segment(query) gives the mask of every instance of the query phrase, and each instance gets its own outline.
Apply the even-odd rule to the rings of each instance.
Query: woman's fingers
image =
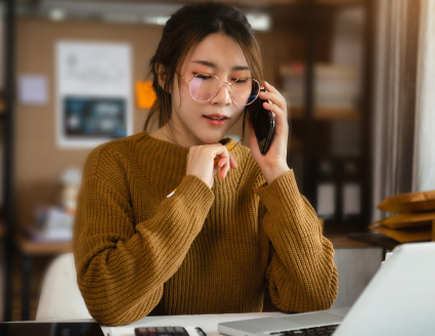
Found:
[[[226,176],[230,168],[230,162],[229,158],[226,157],[219,160],[219,162],[220,170],[218,175],[220,179],[224,179]]]
[[[264,86],[266,91],[261,91],[260,93],[260,97],[261,95],[262,99],[267,99],[271,100],[274,104],[278,105],[283,110],[287,107],[287,103],[285,99],[282,95],[277,89],[267,82],[264,82]]]
[[[260,92],[260,97],[261,99],[269,101],[264,103],[265,108],[271,110],[275,113],[279,113],[280,114],[284,117],[286,117],[287,111],[287,103],[285,99],[278,90],[271,85],[266,82],[265,81],[264,87],[265,85],[266,92]],[[278,109],[275,108],[277,107]]]
[[[234,156],[231,152],[229,152],[230,160],[230,167],[233,169],[237,169],[238,167],[236,160]]]
[[[271,90],[267,92],[260,92],[260,98],[267,101],[263,103],[263,107],[268,110],[273,112],[276,125],[276,133],[286,133],[288,128],[287,115],[287,103],[284,97],[271,85],[264,81],[265,90]]]
[[[237,169],[238,167],[236,160],[232,153],[227,150],[228,156],[229,157],[224,157],[220,159],[219,160],[217,164],[219,169],[220,167],[219,178],[224,179],[231,168],[233,169]]]
[[[218,176],[223,180],[231,168],[237,169],[237,164],[234,156],[230,153],[226,147],[218,143],[219,144],[214,144],[191,147],[189,151],[186,174],[196,175],[198,177],[208,184],[210,188],[212,187],[214,174],[220,169]]]

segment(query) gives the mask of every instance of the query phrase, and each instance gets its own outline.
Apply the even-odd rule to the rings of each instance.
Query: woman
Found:
[[[338,282],[331,243],[322,236],[316,213],[298,190],[293,173],[286,164],[288,130],[286,101],[274,87],[264,81],[265,92],[260,93],[258,99],[271,101],[263,106],[275,113],[276,135],[267,154],[261,154],[251,125],[250,150],[240,144],[230,153],[224,145],[236,142],[231,139],[221,140],[229,129],[246,111],[246,103],[237,94],[237,83],[263,83],[259,48],[251,27],[241,12],[225,4],[208,2],[185,6],[171,16],[167,23],[155,55],[150,62],[157,98],[145,126],[158,116],[159,128],[150,134],[143,132],[99,146],[90,155],[85,165],[84,178],[79,198],[74,233],[74,251],[79,286],[89,311],[96,321],[108,325],[128,324],[148,315],[254,312],[262,311],[264,284],[268,285],[273,303],[280,309],[290,312],[302,312],[329,308],[337,295]],[[200,86],[207,81],[214,81],[214,90],[204,91]],[[167,197],[176,188],[175,194]]]

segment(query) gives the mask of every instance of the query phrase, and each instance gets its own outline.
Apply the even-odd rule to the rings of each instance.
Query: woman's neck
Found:
[[[151,136],[155,138],[160,140],[169,142],[175,144],[176,144],[176,142],[170,134],[166,128],[167,128],[167,125],[166,125],[149,134]]]
[[[183,136],[182,134],[178,134],[176,130],[168,124],[151,133],[149,135],[157,139],[165,141],[185,148],[189,148],[195,145],[199,145],[201,143],[195,143],[187,136]]]

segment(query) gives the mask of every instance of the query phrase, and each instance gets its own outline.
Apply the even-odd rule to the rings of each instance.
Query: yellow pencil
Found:
[[[227,149],[229,152],[233,150],[242,140],[240,140],[234,144],[231,145],[227,147]],[[176,190],[175,188],[171,193],[167,195],[167,198],[171,197],[175,192]],[[220,159],[221,158],[217,158],[214,160],[214,164],[216,164]]]

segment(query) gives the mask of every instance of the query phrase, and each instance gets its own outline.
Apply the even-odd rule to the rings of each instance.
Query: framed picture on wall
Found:
[[[72,96],[65,96],[63,102],[63,134],[70,139],[84,140],[104,138],[111,139],[127,136],[127,121],[126,102],[124,98],[120,98]]]
[[[132,67],[130,46],[125,43],[111,43],[80,41],[59,41],[56,46],[56,67],[57,109],[56,113],[57,143],[59,147],[66,148],[94,147],[104,142],[132,134],[132,90],[131,67]]]

